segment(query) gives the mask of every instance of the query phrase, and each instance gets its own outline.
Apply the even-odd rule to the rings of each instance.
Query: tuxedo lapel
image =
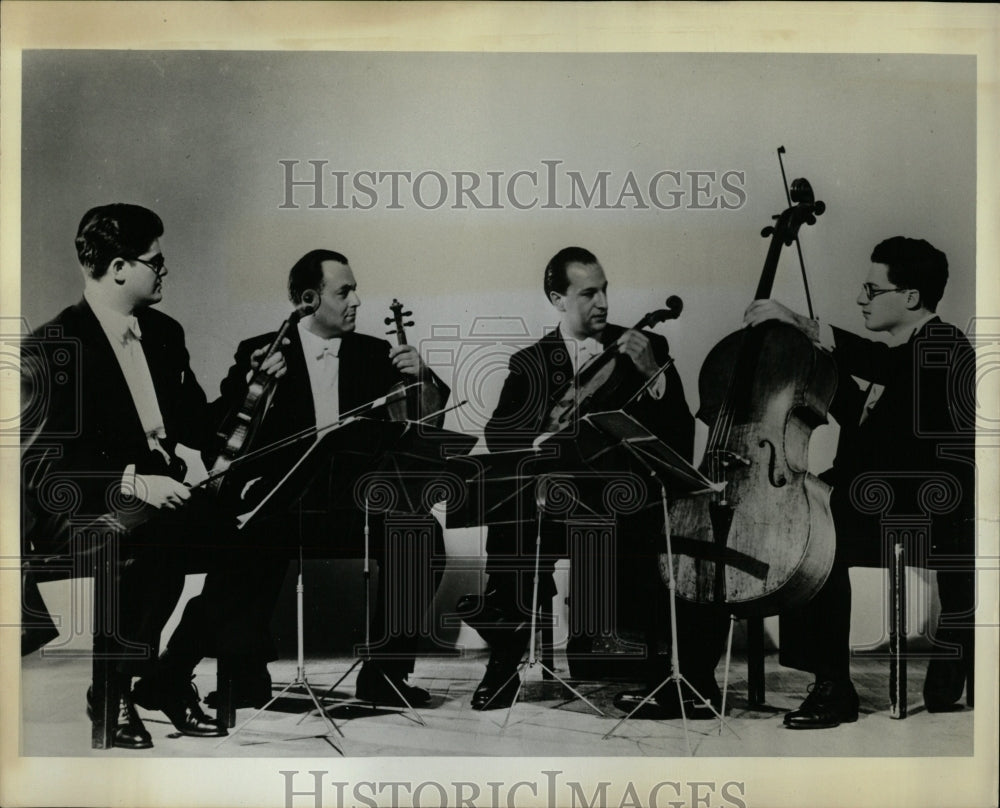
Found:
[[[286,427],[291,433],[316,425],[315,409],[312,396],[312,389],[302,344],[297,328],[290,328],[287,333],[289,344],[281,349],[285,356],[286,364],[286,375],[277,381],[277,389],[280,400],[274,402],[276,412],[271,415],[287,421]]]
[[[342,415],[367,402],[364,396],[364,374],[360,366],[361,362],[358,350],[357,340],[353,339],[351,334],[346,334],[342,337],[339,353],[339,367],[338,384],[339,410]]]
[[[548,402],[557,389],[567,384],[574,376],[572,362],[569,355],[566,342],[561,334],[560,328],[558,327],[540,340],[539,346],[541,351],[547,389],[543,401]]]
[[[86,300],[81,300],[75,308],[78,315],[79,335],[85,360],[81,369],[84,377],[81,381],[81,391],[84,396],[92,395],[95,399],[84,404],[93,404],[97,401],[101,401],[101,409],[119,419],[125,420],[117,425],[121,430],[144,432],[139,416],[120,365],[100,323]]]

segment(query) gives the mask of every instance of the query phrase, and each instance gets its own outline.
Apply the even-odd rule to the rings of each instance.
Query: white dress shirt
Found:
[[[321,429],[337,422],[339,418],[339,352],[342,338],[338,337],[324,339],[314,334],[300,321],[297,326],[309,376],[313,399],[317,428]]]
[[[146,358],[141,345],[141,331],[135,316],[122,314],[105,306],[99,301],[85,293],[85,297],[109,341],[121,369],[151,450],[159,452],[169,461],[169,457],[160,444],[166,437],[165,427]]]
[[[567,334],[562,334],[573,369],[575,375],[593,358],[604,352],[605,346],[593,337],[588,337],[582,340],[578,340]],[[658,400],[664,395],[666,383],[662,372],[645,392],[653,398]]]

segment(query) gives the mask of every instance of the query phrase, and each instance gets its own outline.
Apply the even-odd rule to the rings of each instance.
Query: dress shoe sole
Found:
[[[153,744],[151,740],[140,739],[136,740],[126,739],[115,737],[112,744],[113,748],[118,748],[134,750],[143,750],[153,748]]]
[[[820,729],[825,729],[834,728],[843,724],[857,722],[857,717],[849,717],[837,720],[823,721],[813,721],[793,722],[785,721],[784,728],[799,730]]]
[[[932,705],[925,702],[925,708],[928,713],[940,713],[959,712],[964,710],[964,706],[962,704],[956,703]]]
[[[224,737],[228,735],[228,731],[222,728],[202,731],[200,730],[182,729],[175,726],[175,730],[181,735],[189,737],[207,738],[220,737]]]
[[[509,708],[515,701],[519,690],[520,682],[517,680],[513,680],[499,689],[490,689],[480,695],[478,687],[472,698],[471,705],[472,709],[478,711],[486,711]]]

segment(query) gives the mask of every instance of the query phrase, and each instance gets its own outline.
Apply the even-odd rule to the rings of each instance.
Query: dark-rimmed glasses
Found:
[[[128,260],[143,264],[153,271],[157,279],[161,279],[166,274],[167,270],[164,259],[162,255],[157,255],[148,260],[136,257]]]
[[[909,290],[900,287],[888,288],[880,288],[869,282],[867,282],[862,284],[862,291],[867,301],[871,301],[876,297],[883,294],[891,292],[907,291]]]

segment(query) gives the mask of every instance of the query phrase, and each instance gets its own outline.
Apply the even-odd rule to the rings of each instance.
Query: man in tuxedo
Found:
[[[205,396],[190,368],[182,326],[152,307],[161,300],[167,269],[159,242],[164,228],[156,213],[140,206],[118,203],[90,209],[82,218],[75,241],[84,280],[83,299],[40,328],[26,345],[22,360],[24,390],[24,550],[26,557],[95,552],[93,547],[73,548],[72,532],[112,512],[149,515],[131,531],[112,529],[109,541],[116,544],[120,560],[111,604],[96,604],[113,610],[117,626],[114,638],[95,637],[95,652],[115,655],[120,710],[113,745],[133,749],[151,748],[151,738],[134,708],[130,692],[132,676],[149,674],[155,666],[162,630],[181,594],[186,572],[201,565],[196,541],[203,529],[216,530],[210,507],[192,509],[192,491],[183,483],[184,465],[175,452],[178,442],[195,449],[206,447],[211,433]],[[199,707],[189,680],[162,694],[160,706],[182,735],[213,736],[225,734]],[[269,361],[267,372],[281,373],[280,356]]]
[[[868,330],[887,334],[890,343],[876,342],[799,315],[774,301],[756,301],[748,308],[744,320],[750,327],[771,319],[789,323],[831,351],[839,372],[839,388],[830,409],[841,429],[833,467],[821,477],[832,486],[831,509],[837,536],[837,550],[831,574],[820,592],[802,610],[781,617],[781,663],[814,673],[816,681],[801,707],[785,715],[785,726],[798,729],[827,728],[858,719],[859,700],[850,678],[850,622],[851,594],[848,567],[885,565],[889,548],[882,547],[880,516],[871,506],[872,485],[891,485],[894,511],[919,515],[931,505],[930,553],[926,559],[914,558],[915,547],[907,548],[908,556],[936,570],[942,610],[935,641],[952,655],[938,650],[929,665],[924,689],[925,703],[930,712],[954,709],[973,666],[974,552],[974,406],[975,354],[964,334],[935,315],[948,278],[947,256],[926,241],[898,236],[878,243],[871,256],[872,264],[857,300]],[[940,502],[924,488],[927,484],[942,486]]]
[[[607,349],[621,354],[622,383],[601,404],[603,410],[623,409],[689,461],[693,452],[694,420],[686,403],[680,378],[673,366],[661,370],[669,361],[667,342],[661,336],[608,323],[608,285],[602,266],[589,250],[571,246],[556,253],[545,268],[543,279],[544,294],[559,314],[559,327],[514,355],[495,410],[484,431],[490,451],[531,447],[543,434],[554,395],[590,360]],[[483,596],[464,596],[456,609],[490,643],[491,653],[485,676],[473,695],[472,706],[479,711],[511,705],[518,688],[517,666],[528,645],[536,533],[534,522],[489,527],[487,541],[487,585]],[[665,587],[660,579],[657,557],[662,548],[663,520],[658,489],[644,493],[648,500],[636,516],[617,518],[617,551],[620,564],[629,562],[637,577],[631,596],[654,605],[643,609],[646,617],[648,683],[651,689],[667,676],[669,663],[655,651],[670,622]],[[681,661],[685,674],[705,697],[720,702],[713,672],[723,647],[725,624],[698,607],[680,603]],[[539,599],[550,599],[556,593],[551,572],[555,556],[565,552],[565,526],[550,520],[543,521],[543,565],[539,582]],[[680,704],[676,688],[664,687],[645,709],[644,717],[680,717]],[[629,712],[644,699],[648,691],[620,693],[615,704]],[[586,598],[592,593],[576,592],[573,597]]]
[[[356,332],[356,315],[361,303],[354,274],[345,255],[318,248],[303,255],[289,271],[289,298],[297,307],[309,290],[319,296],[319,306],[290,329],[282,349],[288,370],[275,387],[250,449],[286,445],[263,456],[258,471],[244,470],[244,477],[262,476],[264,485],[276,483],[301,456],[309,442],[287,442],[288,437],[325,430],[349,412],[387,419],[386,406],[365,407],[391,393],[398,383],[422,381],[434,387],[441,407],[448,398],[449,390],[423,363],[414,345],[391,346],[387,341]],[[355,490],[357,480],[349,459],[339,456],[314,479],[294,514],[270,517],[243,532],[245,545],[258,557],[253,569],[236,576],[222,570],[208,574],[202,594],[190,602],[161,662],[176,675],[188,675],[203,655],[222,654],[232,675],[234,707],[261,705],[270,698],[270,680],[265,664],[276,657],[267,626],[286,574],[288,557],[301,545],[308,556],[361,556],[363,552],[363,520]],[[405,681],[414,668],[421,617],[431,602],[440,576],[431,573],[432,556],[445,557],[440,525],[427,513],[433,547],[387,547],[391,532],[385,530],[385,513],[370,514],[370,552],[380,565],[373,623],[372,660],[361,666],[356,685],[357,698],[385,705],[420,705],[429,702],[429,692]],[[248,339],[238,346],[233,366],[222,383],[222,396],[213,405],[217,421],[243,400],[247,392],[251,357],[274,342],[275,332]],[[247,618],[242,625],[248,635],[234,648],[226,638],[205,630],[205,602],[237,604]],[[425,587],[399,586],[415,567],[433,583]],[[401,613],[406,615],[402,625],[390,626]],[[209,704],[218,698],[209,693]]]

